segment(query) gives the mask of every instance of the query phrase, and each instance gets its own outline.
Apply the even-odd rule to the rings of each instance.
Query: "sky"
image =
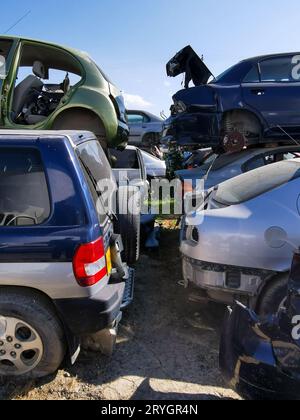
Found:
[[[9,32],[9,34],[45,40],[87,51],[123,92],[129,109],[145,109],[158,115],[162,110],[168,116],[173,94],[181,88],[182,76],[172,79],[167,77],[165,65],[180,49],[189,44],[201,55],[214,75],[218,75],[241,59],[268,53],[300,51],[300,0],[222,0],[53,0],[45,2],[34,0],[11,0],[1,5],[0,34],[2,34],[22,16],[31,10],[28,16]]]

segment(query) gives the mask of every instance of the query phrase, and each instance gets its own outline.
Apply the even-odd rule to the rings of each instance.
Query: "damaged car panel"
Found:
[[[170,72],[170,62],[167,67],[167,73],[174,77],[185,69],[186,73],[185,89],[176,93],[173,98],[174,103],[171,108],[171,116],[164,124],[163,143],[175,143],[181,146],[192,146],[213,147],[218,150],[234,152],[242,150],[245,146],[261,143],[269,143],[275,139],[284,142],[291,142],[290,136],[300,137],[300,115],[299,111],[300,99],[300,88],[299,79],[295,71],[295,59],[300,53],[281,54],[271,55],[252,58],[242,61],[209,82],[208,72],[195,65],[190,69],[191,63],[203,63],[201,59],[184,60],[179,52],[178,65],[173,64],[174,70]],[[190,80],[194,80],[195,87],[189,87]],[[199,80],[193,74],[197,72]]]
[[[188,88],[190,81],[194,81],[193,82],[195,86],[206,84],[213,75],[207,67],[202,59],[200,59],[191,46],[187,46],[179,52],[168,62],[167,67],[167,75],[170,77],[175,77],[181,74],[185,73],[185,88]]]
[[[247,399],[288,400],[300,400],[300,342],[299,325],[295,321],[299,319],[300,309],[300,264],[299,251],[294,256],[288,287],[288,294],[284,305],[277,314],[266,319],[260,319],[257,315],[240,304],[236,304],[234,308],[227,316],[222,336],[220,350],[220,366],[225,380],[243,397]]]
[[[0,127],[8,129],[71,130],[85,130],[93,132],[97,136],[103,147],[126,147],[129,131],[127,124],[127,116],[123,97],[120,91],[86,53],[51,43],[17,37],[8,37],[0,36],[0,50],[6,59],[6,71],[2,80],[1,91],[2,96],[0,120]]]

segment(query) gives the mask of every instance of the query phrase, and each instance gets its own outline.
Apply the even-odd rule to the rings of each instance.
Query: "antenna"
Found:
[[[7,34],[14,28],[30,14],[33,11],[29,10],[12,25],[3,33],[6,34]]]

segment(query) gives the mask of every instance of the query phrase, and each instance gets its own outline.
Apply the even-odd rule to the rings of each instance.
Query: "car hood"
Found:
[[[207,67],[203,61],[196,53],[191,46],[187,46],[179,52],[168,62],[167,67],[167,75],[170,77],[176,77],[181,74],[185,73],[185,88],[188,88],[191,80],[195,84],[193,85],[198,86],[206,84],[211,76],[214,76],[211,72]]]

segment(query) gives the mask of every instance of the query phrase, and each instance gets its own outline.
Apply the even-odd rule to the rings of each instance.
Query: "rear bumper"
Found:
[[[264,280],[264,274],[259,272],[259,270],[254,270],[236,267],[223,266],[216,264],[195,260],[186,256],[183,256],[183,274],[186,287],[191,286],[213,292],[224,292],[226,295],[231,294],[234,296],[239,295],[256,296],[258,293]],[[227,298],[221,301],[227,303],[228,299]]]
[[[90,298],[70,299],[60,299],[54,301],[63,321],[73,335],[79,336],[96,333],[110,327],[115,321],[119,317],[120,311],[123,301],[125,289],[125,282],[120,280],[115,282],[113,281],[96,295]]]

